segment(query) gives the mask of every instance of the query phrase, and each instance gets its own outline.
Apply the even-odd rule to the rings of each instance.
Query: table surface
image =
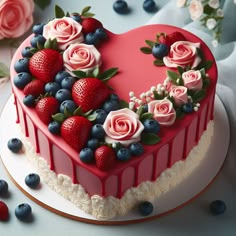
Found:
[[[8,205],[10,213],[10,219],[6,222],[0,222],[0,235],[47,235],[51,234],[56,235],[102,235],[106,232],[115,236],[120,235],[159,235],[163,236],[180,235],[228,235],[226,236],[235,235],[236,229],[236,173],[235,169],[236,165],[234,155],[228,155],[220,173],[210,186],[197,198],[187,205],[172,213],[157,219],[142,223],[130,225],[118,226],[108,226],[90,225],[62,217],[47,210],[33,202],[16,187],[8,175],[0,161],[0,179],[5,179],[9,185],[9,196],[4,198],[0,197],[0,201],[4,201]],[[72,12],[82,8],[88,5],[92,6],[91,11],[95,13],[97,18],[101,20],[106,28],[116,33],[121,33],[133,28],[146,24],[153,14],[144,12],[142,8],[142,1],[132,0],[127,1],[132,11],[127,15],[117,15],[112,9],[112,5],[113,1],[107,0],[82,0],[78,1],[70,0],[64,1],[52,1],[52,3],[44,12],[36,11],[36,17],[39,22],[41,19],[45,20],[53,17],[53,10],[55,2],[67,11]],[[14,210],[17,205],[24,202],[28,202],[32,207],[33,211],[33,221],[29,223],[19,221],[14,215]],[[217,216],[212,216],[208,211],[209,202],[216,199],[224,200],[227,206],[227,210],[223,215]],[[0,89],[0,112],[11,93],[10,83],[6,82]],[[167,1],[163,1],[159,0],[157,5],[161,8]]]

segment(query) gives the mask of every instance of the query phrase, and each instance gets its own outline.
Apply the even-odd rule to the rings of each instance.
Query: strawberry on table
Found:
[[[53,115],[57,112],[59,108],[59,104],[56,98],[52,97],[42,97],[36,104],[36,112],[39,117],[45,124],[49,124],[52,119],[52,115]]]
[[[7,205],[2,201],[0,201],[0,221],[7,221],[9,217],[9,213]]]
[[[61,135],[66,142],[76,150],[79,151],[85,146],[90,136],[90,135],[92,124],[86,117],[82,116],[72,116],[64,120],[61,126]]]
[[[103,171],[106,171],[110,169],[114,163],[116,158],[115,150],[110,147],[105,145],[102,145],[95,150],[95,155],[94,153],[97,168]]]

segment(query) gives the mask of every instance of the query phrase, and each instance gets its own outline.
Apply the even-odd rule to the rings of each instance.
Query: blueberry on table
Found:
[[[4,180],[0,179],[0,196],[3,195],[5,195],[8,191],[8,183]]]
[[[125,14],[129,12],[129,10],[127,2],[123,0],[118,0],[114,2],[113,5],[113,10],[118,13],[121,14]]]
[[[210,207],[210,212],[214,215],[219,215],[224,213],[226,209],[226,205],[224,201],[220,200],[215,200],[211,202]]]
[[[31,217],[32,213],[32,209],[30,205],[26,203],[23,203],[19,205],[15,208],[15,215],[19,220],[23,221],[27,220]]]
[[[153,211],[154,208],[152,203],[147,201],[145,201],[139,204],[139,211],[142,216],[146,216],[150,215]]]
[[[35,188],[39,185],[40,181],[40,177],[39,175],[35,173],[32,173],[28,175],[25,177],[25,183],[28,187],[33,188]]]
[[[9,140],[7,144],[8,147],[10,151],[14,152],[12,153],[17,153],[21,151],[23,145],[20,139],[16,138],[13,138]]]
[[[145,0],[143,3],[143,9],[147,12],[153,12],[157,10],[157,8],[155,2],[156,1],[150,0]]]

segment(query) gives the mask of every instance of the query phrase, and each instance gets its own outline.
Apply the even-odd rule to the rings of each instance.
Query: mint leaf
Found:
[[[149,40],[145,40],[145,42],[151,49],[156,43],[156,42]]]
[[[152,53],[152,49],[148,47],[141,47],[140,50],[142,52],[145,54],[151,54]]]
[[[39,9],[40,7],[43,11],[49,4],[50,6],[51,0],[34,0],[35,4],[39,6]]]
[[[179,74],[173,71],[169,70],[167,70],[167,74],[169,78],[175,82],[178,81],[176,80],[180,78]]]
[[[99,78],[99,79],[103,81],[107,81],[113,77],[118,71],[118,68],[111,68],[105,71],[97,77]]]
[[[163,60],[159,59],[155,59],[157,60],[154,60],[153,64],[156,66],[163,66],[164,64]]]
[[[63,18],[65,15],[65,13],[63,9],[57,5],[55,5],[55,17],[58,18]]]
[[[202,90],[197,91],[193,94],[192,98],[195,103],[198,102],[204,98],[206,94],[206,91],[202,89]]]
[[[86,78],[87,76],[86,72],[79,70],[75,71],[73,71],[73,74],[79,78]]]

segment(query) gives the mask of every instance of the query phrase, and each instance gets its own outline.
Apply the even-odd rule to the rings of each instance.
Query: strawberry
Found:
[[[81,108],[84,113],[92,109],[96,109],[100,107],[103,104],[110,94],[110,90],[106,84],[97,78],[84,78],[77,80],[74,84],[72,88],[72,96],[74,101],[77,105],[81,107]]]
[[[29,95],[30,94],[36,97],[40,96],[39,95],[44,93],[44,89],[45,83],[44,83],[41,81],[37,79],[30,81],[26,86],[25,86],[23,91],[25,95]]]
[[[0,201],[0,221],[7,221],[9,216],[9,213],[7,205],[2,201]]]
[[[82,22],[82,24],[81,22],[83,28],[82,29],[83,33],[86,34],[95,32],[95,30],[99,28],[103,28],[103,26],[101,22],[94,18],[88,17],[90,18],[84,18]]]
[[[86,117],[82,116],[72,116],[63,121],[63,122],[61,126],[61,135],[66,142],[71,146],[78,151],[82,151],[81,150],[86,144],[90,136],[91,128],[92,128],[92,124]]]
[[[45,124],[49,124],[52,119],[52,115],[56,113],[57,112],[59,108],[59,104],[55,97],[45,97],[43,98],[41,98],[36,104],[36,112],[39,117]]]
[[[38,79],[46,83],[52,81],[57,73],[63,69],[63,60],[62,56],[58,51],[51,49],[42,49],[34,54],[30,59],[29,64],[29,69],[31,74]]]
[[[94,154],[95,158],[96,165],[100,170],[105,171],[109,170],[112,166],[113,165],[116,158],[115,152],[111,147],[104,145],[102,145],[96,149]]]
[[[176,31],[172,33],[167,35],[162,33],[161,33],[158,38],[160,44],[161,43],[165,44],[170,47],[172,44],[178,41],[185,41],[186,39],[183,34],[177,31]]]

